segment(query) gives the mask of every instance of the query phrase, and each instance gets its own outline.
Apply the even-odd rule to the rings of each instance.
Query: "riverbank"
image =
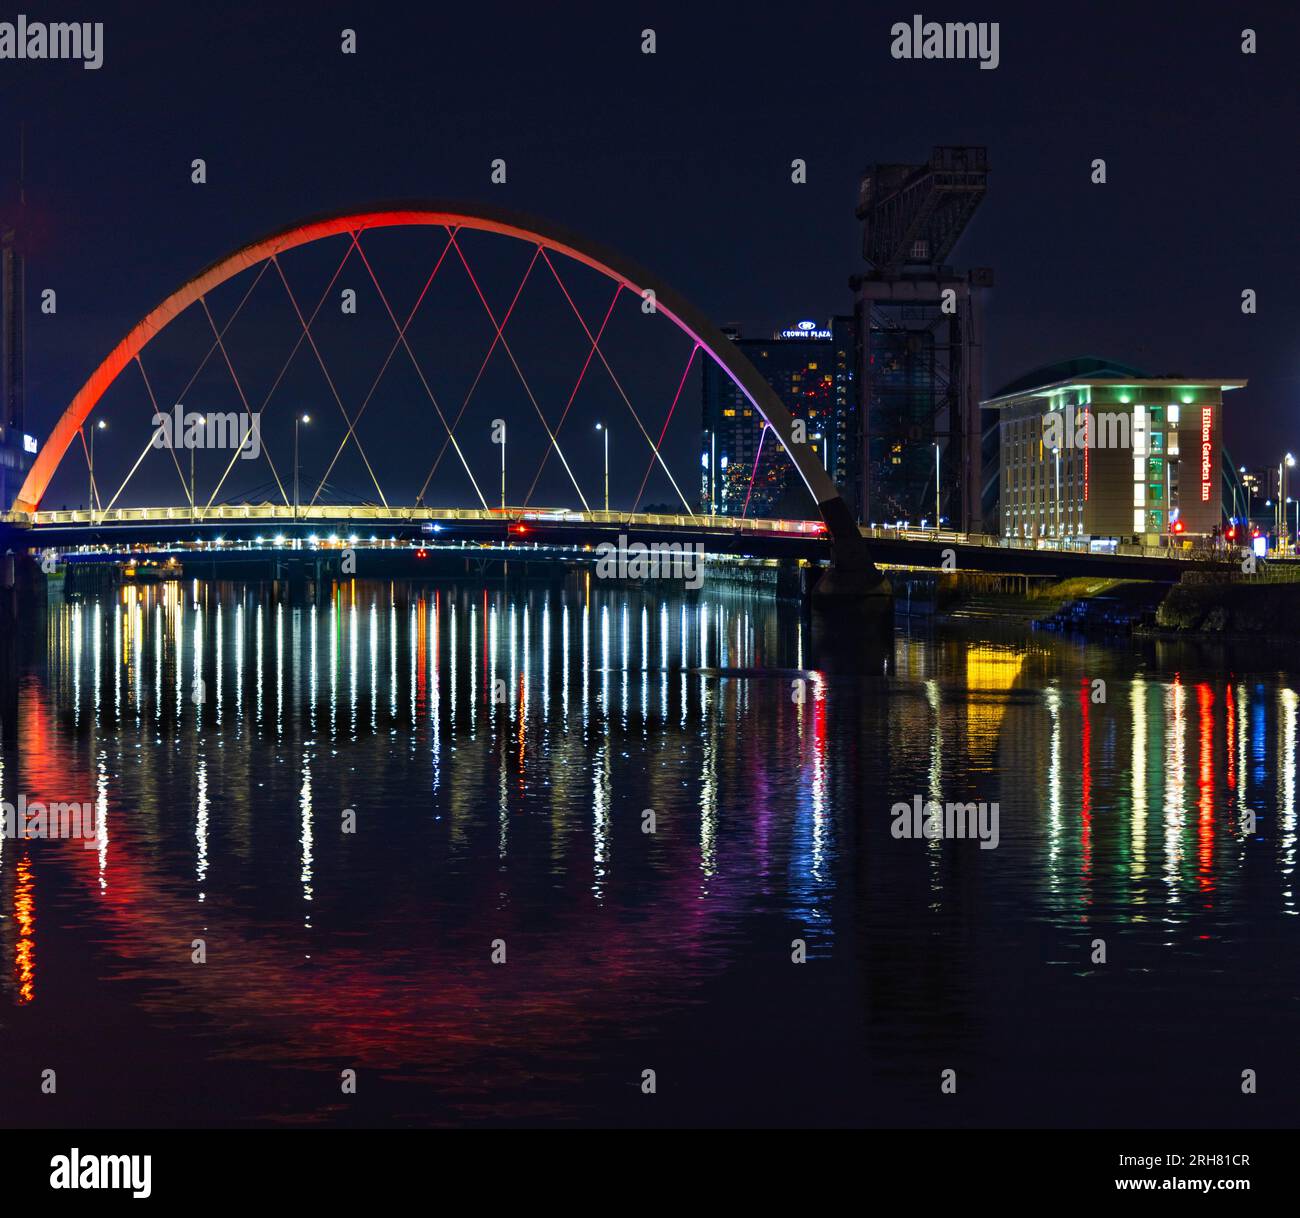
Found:
[[[925,601],[914,583],[909,590],[911,598],[899,612],[929,612],[939,621],[958,623],[991,622],[1020,625],[1035,630],[1211,640],[1233,638],[1294,639],[1300,619],[1300,582],[1290,570],[1273,567],[1254,575],[1189,570],[1173,586],[1144,581],[1074,579],[1055,581],[991,582],[990,577],[951,572],[935,576],[931,600]]]

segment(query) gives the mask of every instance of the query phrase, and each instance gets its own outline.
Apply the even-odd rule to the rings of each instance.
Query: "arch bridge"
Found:
[[[552,224],[495,206],[421,202],[339,212],[296,223],[233,251],[186,282],[146,315],[90,374],[40,449],[6,521],[44,533],[147,537],[178,524],[237,527],[255,518],[287,521],[300,536],[308,523],[342,523],[357,514],[437,528],[440,515],[467,511],[480,522],[513,521],[516,529],[527,529],[530,508],[505,506],[491,508],[457,438],[457,428],[474,392],[473,386],[456,414],[441,404],[406,332],[444,262],[463,264],[494,332],[479,377],[498,346],[517,372],[549,440],[542,462],[556,452],[583,506],[568,519],[541,519],[539,527],[628,524],[723,538],[798,541],[800,549],[829,550],[833,563],[818,588],[823,597],[889,595],[849,508],[812,446],[798,433],[790,411],[747,357],[697,308],[663,281],[619,254]],[[296,428],[293,478],[282,477],[269,452],[265,454],[282,503],[244,504],[216,501],[238,451],[205,504],[195,494],[192,464],[187,503],[178,507],[130,507],[120,502],[123,489],[155,442],[152,430],[123,486],[105,497],[94,479],[93,431],[88,445],[85,435],[105,394],[133,364],[140,371],[156,419],[169,408],[156,399],[143,359],[149,345],[188,309],[202,312],[212,339],[199,369],[211,359],[228,369],[247,418],[261,421],[276,385],[259,407],[244,390],[228,349],[227,333],[238,309],[219,326],[208,303],[209,293],[240,275],[251,275],[254,285],[270,272],[282,281],[302,330],[284,367],[305,351],[319,364],[347,427],[337,455],[353,440],[372,478],[380,502],[341,508],[318,503],[325,477],[308,503],[299,503]],[[288,251],[332,239],[346,241],[347,250],[325,293],[333,287],[343,266],[355,253],[378,292],[394,333],[391,350],[371,389],[371,396],[398,349],[407,353],[444,433],[438,460],[449,450],[469,476],[480,504],[468,509],[426,507],[423,490],[413,505],[390,504],[355,429],[372,396],[350,411],[336,388],[312,328],[326,295],[312,312],[300,305],[279,261]],[[820,520],[809,522],[765,521],[695,512],[664,458],[662,444],[695,360],[711,360],[750,405],[784,451],[815,506]],[[466,232],[482,232],[512,239],[532,248],[532,259],[514,301],[533,272],[553,276],[573,310],[589,348],[581,373],[559,418],[542,411],[505,334],[515,304],[498,317],[476,280],[459,238]],[[657,465],[670,481],[685,510],[675,514],[647,513],[614,513],[593,510],[560,445],[560,431],[584,377],[594,364],[605,368],[634,419],[650,461],[645,476]],[[643,423],[602,348],[601,340],[614,305],[622,293],[631,293],[647,311],[664,317],[691,342],[690,356],[661,430]],[[446,241],[418,301],[404,320],[391,306],[361,243],[365,233],[404,226],[442,230]],[[75,445],[87,456],[90,478],[86,511],[42,511],[42,502],[59,467]],[[599,327],[584,318],[558,269],[567,259],[592,269],[615,285],[613,299]],[[185,486],[184,472],[174,450],[171,457]]]

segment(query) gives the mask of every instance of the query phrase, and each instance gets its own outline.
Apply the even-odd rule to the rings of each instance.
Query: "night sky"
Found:
[[[217,256],[295,219],[341,207],[418,197],[487,201],[552,219],[625,253],[688,295],[719,323],[739,323],[750,333],[851,309],[847,277],[862,266],[854,202],[862,168],[873,161],[922,161],[936,143],[988,145],[990,191],[951,261],[995,268],[987,315],[986,393],[1035,365],[1080,354],[1106,355],[1153,372],[1248,377],[1251,388],[1229,396],[1226,443],[1238,463],[1267,463],[1300,444],[1296,225],[1295,68],[1300,19],[1278,5],[992,5],[920,10],[927,19],[1000,21],[1000,65],[890,59],[890,25],[917,10],[867,3],[774,6],[257,4],[24,6],[30,19],[104,21],[106,62],[98,72],[70,63],[0,62],[0,135],[15,152],[19,120],[28,127],[29,303],[45,285],[60,293],[56,319],[29,313],[29,429],[43,435],[93,366],[149,307]],[[500,155],[510,166],[507,186],[489,184],[489,161]],[[4,156],[3,199],[12,202],[16,156]],[[1259,54],[1240,53],[1242,26],[1258,30]],[[342,28],[356,28],[359,54],[339,54]],[[190,161],[206,158],[209,184],[191,185]],[[1258,291],[1258,315],[1241,315],[1241,289]],[[1089,182],[1092,158],[1106,158],[1109,183]],[[808,161],[807,185],[790,183],[792,158]],[[656,29],[658,54],[641,54],[641,29]]]

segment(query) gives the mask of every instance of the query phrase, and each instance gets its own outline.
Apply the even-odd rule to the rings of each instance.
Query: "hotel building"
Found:
[[[837,316],[824,326],[804,320],[767,338],[746,338],[733,326],[723,332],[752,362],[795,418],[805,421],[808,446],[840,487],[851,481],[855,470],[853,368],[854,339],[852,318]],[[700,492],[701,510],[708,514],[759,517],[812,514],[816,509],[804,490],[784,447],[733,381],[711,359],[702,362],[702,444]]]
[[[1165,538],[1206,536],[1222,523],[1221,429],[1224,391],[1246,385],[1245,381],[1220,378],[1150,377],[1114,362],[1085,358],[1040,369],[1011,384],[981,406],[997,412],[1000,462],[999,533],[1007,538],[1159,543]]]

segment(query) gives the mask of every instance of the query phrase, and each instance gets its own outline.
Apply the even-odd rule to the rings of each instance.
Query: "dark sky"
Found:
[[[20,5],[31,18],[105,22],[105,66],[92,72],[71,64],[0,62],[0,135],[13,147],[20,119],[28,128],[27,191],[35,223],[28,289],[58,288],[59,316],[29,321],[29,426],[43,434],[84,377],[133,322],[193,272],[228,250],[304,215],[393,198],[486,200],[550,218],[622,251],[692,297],[713,319],[757,330],[850,309],[846,278],[862,265],[854,201],[861,169],[871,161],[921,161],[936,143],[987,144],[992,169],[988,196],[951,261],[996,269],[987,315],[986,391],[1037,364],[1078,354],[1105,354],[1152,371],[1249,378],[1251,387],[1230,397],[1226,440],[1237,461],[1263,463],[1300,444],[1300,310],[1295,303],[1299,20],[1290,6],[1193,3],[883,6],[875,3],[514,5],[287,4],[85,5]],[[919,9],[927,19],[999,21],[1001,65],[890,59],[890,25]],[[489,161],[501,155],[510,165],[507,186],[489,185]],[[1259,54],[1240,53],[1243,25],[1258,29]],[[359,54],[338,53],[342,28],[357,29]],[[189,183],[193,157],[207,159],[209,184]],[[1241,289],[1258,291],[1259,314],[1241,315]],[[807,160],[808,184],[790,183],[791,158]],[[1106,158],[1109,183],[1089,182],[1092,158]],[[655,28],[659,53],[641,54],[640,31]],[[13,197],[14,158],[4,157],[4,201]]]

